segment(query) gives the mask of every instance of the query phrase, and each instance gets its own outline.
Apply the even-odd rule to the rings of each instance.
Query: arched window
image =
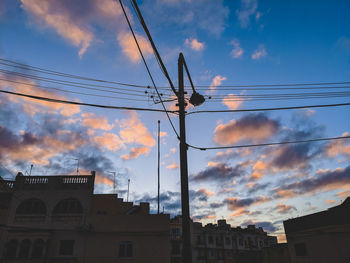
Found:
[[[83,209],[81,204],[78,199],[73,198],[69,198],[67,199],[61,200],[55,207],[53,211],[53,214],[79,214],[83,213]]]
[[[22,241],[20,245],[19,252],[18,258],[19,257],[21,259],[25,259],[29,258],[29,256],[31,245],[31,241],[28,239],[26,239]]]
[[[41,239],[38,239],[34,241],[33,245],[32,256],[31,258],[34,259],[39,259],[43,257],[44,253],[45,246],[45,242]]]
[[[16,210],[16,215],[25,215],[29,214],[42,215],[46,215],[46,208],[45,204],[42,200],[34,198],[32,198],[26,200],[19,205]]]
[[[18,246],[18,241],[15,239],[11,239],[13,240],[8,241],[5,246],[4,254],[4,258],[7,259],[15,259],[16,257]]]

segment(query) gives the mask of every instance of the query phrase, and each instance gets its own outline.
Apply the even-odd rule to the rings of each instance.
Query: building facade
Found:
[[[83,176],[24,176],[19,173],[13,182],[1,181],[0,195],[7,196],[6,202],[1,199],[0,220],[1,225],[0,240],[0,261],[5,263],[24,262],[88,262],[145,262],[145,258],[153,262],[170,262],[169,215],[150,215],[149,210],[149,203],[142,203],[137,206],[130,202],[124,202],[115,194],[93,194],[95,173],[93,171],[91,175]]]
[[[227,220],[218,220],[218,224],[208,224],[204,226],[200,223],[192,221],[191,228],[192,259],[193,263],[214,263],[243,262],[253,260],[250,262],[261,262],[262,258],[262,251],[266,248],[271,247],[277,244],[277,238],[273,236],[268,236],[266,232],[261,228],[257,228],[253,225],[250,225],[246,228],[237,227],[235,228],[225,222]],[[171,220],[171,225],[172,255],[171,262],[174,263],[181,262],[181,217],[178,216]]]
[[[346,263],[350,262],[350,197],[348,197],[342,204],[331,208],[325,211],[320,212],[284,221],[284,226],[287,239],[290,257],[292,263],[326,263],[330,262],[335,263]]]

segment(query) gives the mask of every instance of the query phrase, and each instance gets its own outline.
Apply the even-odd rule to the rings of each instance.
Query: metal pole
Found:
[[[127,197],[127,203],[129,199],[129,191],[130,179],[128,179],[128,184]]]
[[[185,109],[186,105],[185,102],[184,79],[183,70],[184,62],[184,58],[182,53],[180,53],[178,61],[178,83],[179,87],[178,94],[179,118],[180,136],[180,161],[181,183],[181,194],[182,216],[182,226],[183,248],[183,252],[182,254],[184,263],[191,263],[192,261],[191,239],[190,226],[189,196],[188,183],[188,174],[187,151],[186,137],[185,126]]]
[[[158,215],[160,212],[160,120],[158,120]]]

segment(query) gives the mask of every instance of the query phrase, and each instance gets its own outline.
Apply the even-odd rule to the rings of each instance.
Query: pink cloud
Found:
[[[235,110],[239,108],[242,105],[243,101],[241,101],[239,97],[233,94],[229,94],[223,98],[222,103],[227,106],[230,110]]]
[[[194,38],[188,38],[185,40],[185,44],[191,47],[192,50],[196,51],[200,51],[204,49],[204,44],[203,42],[199,42],[198,39]]]
[[[98,116],[97,116],[93,113],[83,113],[81,116],[83,117],[82,124],[83,126],[88,127],[95,129],[99,129],[103,130],[108,131],[112,129],[114,125],[108,123],[108,119],[106,117]]]
[[[251,57],[253,60],[257,60],[263,57],[267,56],[267,52],[264,46],[265,45],[259,45],[258,49],[256,49],[253,53]]]
[[[136,159],[139,155],[145,155],[149,153],[150,149],[146,147],[133,147],[135,148],[131,148],[130,153],[121,156],[121,159],[126,160]]]

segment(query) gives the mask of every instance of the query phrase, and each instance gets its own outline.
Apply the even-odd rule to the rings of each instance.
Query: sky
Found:
[[[197,107],[189,106],[186,111],[268,108],[345,103],[349,102],[350,67],[350,2],[345,0],[334,1],[184,0],[138,0],[138,4],[172,80],[177,88],[177,59],[181,51],[184,55],[197,91],[206,97],[206,103]],[[32,175],[75,175],[79,159],[79,174],[88,174],[93,170],[97,171],[95,193],[116,193],[125,199],[128,179],[130,179],[130,201],[150,201],[152,211],[156,212],[157,180],[157,120],[161,121],[161,209],[172,215],[180,214],[179,142],[164,113],[105,109],[40,101],[6,94],[0,94],[0,176],[11,180],[18,171],[28,174],[33,163]],[[137,49],[118,1],[108,0],[42,1],[30,0],[0,0],[0,89],[50,98],[102,105],[162,109],[152,84]],[[284,240],[283,220],[324,210],[341,203],[350,193],[350,140],[329,141],[261,147],[199,151],[189,148],[188,161],[191,217],[196,221],[211,224],[224,217],[233,226],[255,224]],[[187,142],[192,145],[203,147],[255,144],[329,137],[349,136],[350,131],[349,106],[276,111],[209,113],[186,115]],[[123,1],[140,45],[156,84],[169,110],[177,110],[172,92],[156,61],[151,47],[129,1]],[[54,74],[33,67],[85,77],[77,78]],[[179,130],[177,115],[170,114],[177,131]],[[311,85],[296,86],[272,86],[298,83]],[[136,87],[119,85],[114,82],[140,85]],[[345,83],[318,86],[314,83]],[[85,78],[91,78],[110,82],[96,82]],[[247,87],[217,87],[222,85]]]

